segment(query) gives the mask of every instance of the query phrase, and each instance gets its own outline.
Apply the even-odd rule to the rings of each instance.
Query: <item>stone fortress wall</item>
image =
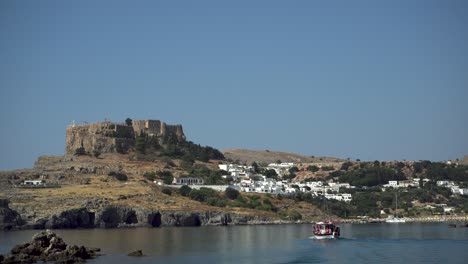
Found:
[[[176,137],[180,142],[186,139],[181,125],[167,125],[163,122],[158,120],[133,120],[131,126],[124,124],[109,122],[101,122],[83,125],[71,125],[66,128],[66,154],[74,154],[77,148],[83,147],[85,151],[91,153],[94,151],[98,151],[102,153],[111,153],[116,152],[125,153],[133,149],[135,144],[135,137],[143,132],[144,133],[151,136],[162,136],[171,135]]]
[[[184,136],[182,125],[169,125],[159,120],[133,120],[132,124],[135,135],[140,135],[142,132],[148,135],[153,136],[161,136],[172,135],[176,136],[179,141],[185,141],[185,134]]]

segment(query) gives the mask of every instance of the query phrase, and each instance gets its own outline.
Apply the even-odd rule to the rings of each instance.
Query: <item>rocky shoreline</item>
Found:
[[[182,226],[216,226],[239,225],[268,224],[278,224],[293,223],[293,221],[284,221],[261,216],[212,211],[172,211],[152,210],[140,208],[133,208],[124,206],[108,205],[95,210],[84,207],[74,208],[76,209],[65,210],[58,214],[54,214],[47,218],[34,219],[34,221],[29,222],[25,222],[18,213],[8,207],[8,200],[4,199],[0,199],[0,230],[52,229],[100,228],[135,227],[159,227]]]
[[[462,216],[452,216],[438,217],[432,216],[434,217],[402,217],[401,219],[405,220],[406,223],[427,223],[448,222],[455,222],[468,223],[468,217]],[[385,223],[386,219],[384,218],[368,218],[366,219],[343,219],[339,221],[342,223],[358,224],[375,223]]]
[[[131,207],[111,205],[106,205],[93,210],[86,206],[73,209],[65,210],[57,214],[27,222],[22,219],[20,214],[8,207],[9,202],[5,199],[0,199],[0,230],[52,229],[103,228],[134,227],[176,227],[201,226],[255,225],[264,224],[284,224],[299,223],[303,224],[312,222],[279,220],[264,216],[241,214],[213,211],[174,211],[152,210],[136,207]],[[418,222],[467,221],[466,217],[451,216],[444,219],[432,217],[420,218],[405,218],[406,222]],[[385,222],[385,219],[339,219],[338,222],[345,223],[380,223]]]
[[[89,248],[82,246],[72,245],[68,245],[58,236],[54,232],[47,230],[36,234],[32,237],[32,241],[14,246],[6,256],[0,255],[0,263],[10,264],[11,263],[27,263],[44,262],[67,263],[82,263],[89,259],[99,256],[100,248]]]

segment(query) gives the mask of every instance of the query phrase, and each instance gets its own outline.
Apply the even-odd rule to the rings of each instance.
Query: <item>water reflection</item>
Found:
[[[450,263],[463,263],[468,257],[468,228],[450,228],[442,224],[377,224],[361,225],[341,224],[342,238],[335,240],[314,240],[309,238],[312,234],[310,225],[284,225],[213,227],[159,228],[68,230],[57,230],[58,234],[64,238],[66,243],[100,247],[106,255],[94,261],[94,263],[186,263],[190,262],[217,263],[328,263],[398,263],[402,262],[437,263],[442,261]],[[28,241],[37,230],[14,232],[0,232],[0,253],[4,253],[17,243]],[[136,259],[127,257],[126,253],[140,248],[148,257]]]

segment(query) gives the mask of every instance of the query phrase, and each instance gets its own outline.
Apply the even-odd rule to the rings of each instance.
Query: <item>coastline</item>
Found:
[[[399,219],[405,220],[406,223],[425,223],[446,222],[463,222],[468,223],[468,216],[449,216],[441,217],[433,216],[431,216],[426,217],[403,217]],[[385,223],[386,219],[384,218],[371,218],[361,219],[355,218],[357,219],[341,219],[340,222],[343,223],[359,224],[372,223]]]
[[[68,227],[62,228],[63,227],[53,228],[53,230],[59,230],[102,229],[109,229],[132,228],[149,228],[182,227],[221,226],[244,226],[267,225],[295,225],[314,224],[320,221],[301,221],[279,220],[256,219],[252,219],[244,222],[232,222],[223,224],[215,223],[207,223],[199,225],[165,225],[157,227],[152,226],[149,224],[120,224],[114,227],[108,227],[96,225],[96,226],[84,228],[82,227]],[[398,224],[419,223],[446,223],[450,225],[452,224],[461,223],[463,227],[468,227],[468,217],[462,216],[452,216],[443,218],[433,217],[423,217],[413,218],[405,217],[401,218],[406,222]],[[370,218],[365,220],[355,218],[357,219],[345,219],[331,220],[340,224],[384,224],[386,219],[378,218]],[[34,230],[47,230],[48,228],[31,224],[25,224],[25,225],[13,227],[3,230],[4,232],[9,231]]]

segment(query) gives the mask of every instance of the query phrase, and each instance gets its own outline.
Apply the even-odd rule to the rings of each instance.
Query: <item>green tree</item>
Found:
[[[179,192],[182,196],[186,197],[189,196],[190,193],[192,189],[188,186],[186,185],[182,185],[184,186],[180,187]]]
[[[307,167],[307,170],[312,172],[316,172],[319,171],[320,168],[318,166],[314,165],[311,165]]]
[[[137,136],[136,139],[135,147],[137,152],[143,154],[147,153],[146,152],[146,143],[145,136],[143,135],[139,135],[141,136]]]
[[[290,171],[288,172],[293,174],[299,171],[298,167],[295,166],[290,168],[289,169],[288,171]]]
[[[164,183],[165,184],[169,185],[172,184],[174,178],[171,172],[166,170],[164,171],[160,171],[156,174],[160,177],[161,177]]]
[[[145,172],[143,175],[143,177],[147,179],[147,180],[154,181],[156,178],[156,173],[154,172]]]
[[[263,175],[267,177],[268,178],[272,178],[276,179],[278,175],[274,169],[267,169],[269,170],[265,170],[263,173]]]
[[[235,189],[228,187],[225,191],[225,195],[228,199],[233,200],[237,199],[240,195],[239,191]]]
[[[350,166],[351,168],[352,164],[350,161],[346,161],[348,162],[344,162],[341,167],[340,170],[345,170],[346,172],[349,168]]]
[[[321,170],[324,171],[330,171],[335,170],[334,167],[330,166],[325,166],[321,167]]]
[[[108,173],[108,176],[111,176],[115,178],[120,181],[127,181],[128,179],[127,175],[125,174],[124,173],[111,171],[111,172]]]
[[[259,166],[255,161],[254,162],[253,161],[251,165],[254,169],[254,172],[259,173]]]
[[[125,120],[125,122],[127,125],[128,126],[132,126],[132,119],[128,118]]]

